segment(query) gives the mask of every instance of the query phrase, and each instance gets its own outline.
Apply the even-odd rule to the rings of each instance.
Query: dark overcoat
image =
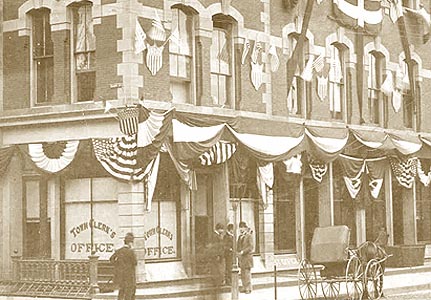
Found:
[[[239,253],[243,253],[239,256],[239,264],[240,268],[252,268],[253,266],[253,260],[252,253],[254,248],[253,245],[253,238],[250,230],[239,236],[238,239],[237,245],[238,249],[237,249]]]
[[[137,262],[136,256],[134,250],[127,246],[123,246],[123,247],[115,251],[115,252],[110,258],[111,263],[114,265],[114,284],[121,288],[133,286],[136,284],[135,273]]]

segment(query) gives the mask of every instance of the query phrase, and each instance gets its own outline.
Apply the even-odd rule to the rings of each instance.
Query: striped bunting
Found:
[[[217,143],[204,153],[203,154],[199,156],[200,164],[206,166],[210,166],[216,164],[221,164],[227,161],[235,153],[236,149],[236,145],[237,144],[224,141],[218,141]]]
[[[139,109],[134,107],[133,108],[129,107],[117,113],[119,119],[120,131],[125,134],[129,136],[131,136],[137,133],[138,128],[139,114]]]
[[[259,90],[259,89],[263,82],[263,64],[262,64],[251,62],[251,80],[254,87],[256,91]]]
[[[323,177],[327,172],[328,168],[327,164],[324,163],[320,161],[314,159],[310,156],[308,156],[308,161],[312,176],[317,182],[321,183],[323,179]]]
[[[124,180],[134,180],[139,181],[143,180],[146,174],[144,168],[137,167],[137,162],[136,158],[137,154],[137,143],[136,136],[126,136],[122,137],[105,139],[92,139],[92,142],[94,153],[97,159],[102,165],[106,171],[116,178]]]
[[[164,51],[164,46],[157,47],[156,45],[148,45],[147,47],[146,62],[147,67],[153,76],[161,69],[163,61],[162,59],[163,49]]]
[[[409,189],[411,189],[417,173],[417,164],[418,158],[410,158],[404,161],[397,158],[391,157],[390,162],[392,170],[399,184]]]

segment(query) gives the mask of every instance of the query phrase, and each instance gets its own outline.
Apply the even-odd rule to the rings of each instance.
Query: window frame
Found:
[[[386,68],[386,57],[380,52],[376,51],[372,51],[368,54],[369,56],[369,63],[368,84],[367,91],[368,107],[370,123],[378,126],[386,127],[387,115],[387,98],[380,89],[382,85],[387,76],[385,72]],[[374,99],[372,99],[372,94],[376,95]]]
[[[338,59],[340,61],[341,77],[340,82],[333,81],[330,75],[332,66],[330,69],[328,79],[329,88],[328,90],[329,100],[334,106],[333,98],[332,96],[336,87],[339,92],[340,96],[340,112],[330,111],[331,119],[342,121],[345,121],[345,119],[347,108],[347,89],[347,60],[349,49],[346,45],[341,43],[335,42],[330,45],[330,65],[334,64],[333,63],[334,59]],[[336,58],[334,51],[337,51],[338,54]]]
[[[75,2],[68,6],[71,22],[70,41],[71,79],[71,97],[72,103],[78,103],[94,101],[94,98],[96,90],[96,72],[94,63],[92,67],[92,58],[95,63],[96,59],[96,40],[95,35],[93,36],[94,40],[94,49],[76,50],[77,34],[77,28],[78,24],[77,19],[78,10],[80,7],[89,6],[90,16],[93,20],[93,3],[89,1],[83,1],[81,2]],[[87,75],[93,77],[92,95],[91,99],[85,99],[80,100],[80,95],[81,91],[80,86],[80,76],[85,76]],[[88,69],[79,70],[77,64],[77,56],[82,54],[86,55],[89,58],[87,64]],[[90,31],[94,33],[94,22],[90,22],[93,29]],[[84,78],[83,83],[88,82]],[[88,32],[86,29],[86,35]]]
[[[31,76],[30,80],[31,90],[30,94],[31,98],[32,106],[38,106],[49,105],[55,102],[54,99],[54,47],[52,39],[52,33],[50,21],[51,15],[51,10],[46,8],[40,8],[38,9],[34,9],[29,12],[31,23],[30,46],[31,47],[30,56],[30,60]],[[42,53],[39,54],[37,45],[39,38],[35,35],[42,32],[43,47],[41,47]],[[45,82],[44,87],[40,86],[40,82],[39,77],[42,71],[44,72]],[[37,19],[41,19],[43,30],[36,29]],[[48,65],[48,67],[44,66],[43,70],[39,70],[38,66],[41,63]],[[44,95],[41,95],[42,91]]]
[[[228,45],[229,62],[228,64],[229,74],[227,74],[220,72],[220,61],[222,60],[217,57],[219,71],[214,71],[212,67],[213,62],[213,58],[211,53],[210,78],[211,92],[212,104],[215,106],[224,107],[228,108],[235,109],[235,69],[234,44],[233,35],[235,26],[234,21],[230,18],[225,16],[215,15],[212,20],[213,20],[213,36],[211,39],[211,49],[213,48],[214,38],[214,32],[217,31],[220,33],[223,32],[226,37],[226,44],[220,47],[220,44],[217,48],[217,53],[220,53],[225,45]],[[213,78],[217,76],[217,95],[221,94],[220,93],[220,79],[224,77],[226,86],[224,90],[226,99],[224,103],[220,102],[219,98],[215,98],[213,94]]]
[[[196,63],[196,44],[195,39],[196,17],[196,13],[189,8],[181,5],[175,5],[171,7],[173,19],[172,17],[172,31],[176,29],[182,23],[179,16],[184,16],[185,18],[186,32],[188,36],[188,42],[190,50],[190,54],[177,53],[171,50],[171,45],[172,41],[169,42],[169,63],[170,67],[169,71],[170,81],[170,88],[173,102],[178,103],[196,104],[196,73],[195,69]],[[174,56],[177,58],[177,74],[179,73],[178,66],[179,65],[178,60],[179,57],[184,57],[184,61],[189,60],[188,69],[186,71],[189,75],[185,77],[181,76],[176,76],[171,73],[172,64],[172,60]],[[188,98],[183,102],[175,101],[172,84],[179,84],[188,85],[188,92],[187,90]],[[174,25],[174,15],[176,11],[178,23]],[[181,28],[178,32],[181,41]],[[191,28],[187,28],[189,25]]]
[[[403,103],[402,107],[403,111],[403,124],[405,128],[414,129],[416,124],[415,105],[417,105],[418,101],[416,101],[419,97],[417,92],[421,90],[416,88],[419,86],[418,73],[419,75],[419,66],[418,61],[412,60],[413,64],[413,73],[415,89],[416,93],[416,99],[412,99],[410,92],[411,88],[402,90]],[[408,77],[408,66],[404,61],[402,64],[403,75]]]

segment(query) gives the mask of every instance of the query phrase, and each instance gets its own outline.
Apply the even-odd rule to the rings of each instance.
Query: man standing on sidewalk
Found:
[[[253,249],[253,242],[252,231],[248,228],[246,223],[243,221],[239,222],[240,235],[237,242],[239,260],[239,264],[241,272],[242,289],[239,291],[247,294],[251,293],[252,289],[251,278],[251,269],[253,266],[253,259],[252,255]]]
[[[110,262],[114,265],[114,283],[119,289],[118,296],[118,300],[135,300],[136,284],[135,272],[137,261],[135,253],[132,246],[134,239],[133,233],[127,233],[124,239],[124,246],[116,251],[110,258]]]
[[[233,233],[234,227],[232,223],[228,223],[226,233],[224,237],[225,249],[225,284],[230,286],[232,281],[232,273],[233,251],[233,241],[234,237]]]

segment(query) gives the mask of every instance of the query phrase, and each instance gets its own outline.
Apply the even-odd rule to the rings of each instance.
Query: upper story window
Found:
[[[287,106],[288,110],[291,115],[296,115],[301,116],[303,112],[304,101],[306,98],[311,96],[309,87],[307,86],[311,85],[311,82],[305,82],[302,77],[301,78],[302,74],[301,70],[303,70],[308,61],[307,54],[309,51],[309,42],[306,38],[303,45],[303,51],[298,54],[298,64],[295,70],[293,79],[292,84],[287,96]],[[289,56],[292,55],[295,48],[300,34],[295,33],[291,33],[288,37],[288,42]]]
[[[194,98],[194,56],[194,20],[192,12],[184,8],[178,7],[174,7],[172,10],[172,29],[177,36],[170,39],[169,47],[170,59],[170,85],[171,93],[173,98],[172,101],[176,103],[195,103]]]
[[[72,78],[72,90],[73,100],[78,102],[85,101],[90,101],[94,99],[94,95],[96,82],[96,74],[95,69],[96,57],[95,53],[96,47],[95,37],[93,29],[92,6],[92,2],[84,1],[74,4],[71,6],[73,18],[73,30],[72,34],[73,46],[73,60],[74,78]]]
[[[415,120],[415,106],[418,102],[412,97],[411,93],[411,89],[408,75],[408,71],[407,64],[403,62],[402,67],[403,77],[402,81],[403,89],[402,87],[403,105],[403,114],[404,126],[407,128],[413,128]],[[418,63],[415,61],[413,61],[413,75],[415,87],[415,95],[417,98],[420,93],[418,81],[418,76],[419,72]]]
[[[53,66],[53,43],[51,39],[50,10],[44,8],[31,10],[32,30],[32,61],[33,77],[32,91],[33,89],[36,104],[43,104],[53,102],[54,81]]]
[[[329,81],[329,97],[331,117],[335,119],[343,120],[343,115],[345,108],[345,102],[346,94],[345,89],[346,75],[346,71],[345,58],[348,52],[346,47],[342,44],[335,43],[330,46],[330,58]]]
[[[234,88],[233,75],[234,66],[233,65],[233,38],[232,40],[233,23],[229,17],[217,15],[213,17],[213,27],[211,51],[211,95],[214,106],[233,107]]]
[[[386,117],[385,101],[384,96],[381,90],[381,86],[384,82],[385,58],[381,52],[373,51],[369,53],[369,61],[368,86],[368,108],[370,120],[370,123],[377,124],[384,126]]]

